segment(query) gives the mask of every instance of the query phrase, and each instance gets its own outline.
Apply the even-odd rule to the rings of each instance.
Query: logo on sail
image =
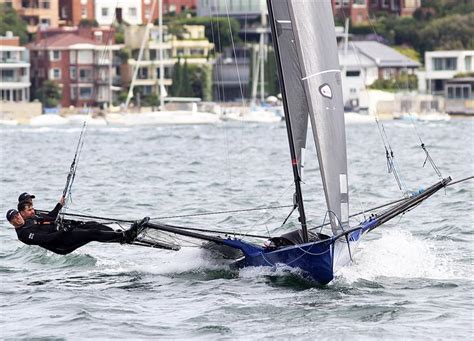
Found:
[[[332,99],[332,91],[329,85],[330,84],[325,83],[319,87],[319,92],[320,92],[322,96],[327,98]]]

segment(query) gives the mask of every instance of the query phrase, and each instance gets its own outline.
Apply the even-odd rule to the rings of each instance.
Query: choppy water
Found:
[[[292,274],[255,267],[233,272],[195,247],[177,252],[154,250],[139,247],[92,243],[67,256],[60,256],[21,244],[4,219],[3,212],[15,205],[18,194],[26,190],[37,195],[36,207],[52,208],[61,194],[80,128],[3,127],[0,131],[0,209],[1,214],[0,245],[1,338],[6,339],[294,339],[463,339],[473,337],[473,183],[465,183],[440,192],[415,210],[377,230],[361,245],[354,264],[342,270],[334,281],[325,287],[318,287]],[[73,191],[72,210],[99,215],[137,219],[146,215],[155,217],[246,208],[258,206],[291,204],[292,188],[285,125],[222,124],[213,126],[127,128],[89,128]],[[395,182],[386,172],[384,150],[375,125],[353,125],[347,127],[352,209],[353,212],[401,197]],[[417,124],[417,129],[444,175],[459,179],[473,174],[473,121],[452,121],[448,123]],[[412,124],[388,122],[385,126],[406,184],[414,191],[438,180],[430,166],[422,167],[424,156]],[[167,220],[174,223],[265,233],[266,229],[276,232],[288,209]],[[314,226],[323,220],[324,206],[316,161],[307,160],[304,190],[308,214]],[[315,155],[312,145],[307,155]]]

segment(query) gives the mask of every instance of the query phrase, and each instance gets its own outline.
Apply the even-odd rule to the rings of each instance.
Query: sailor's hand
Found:
[[[60,200],[59,198],[59,202],[63,207],[65,203],[65,199],[64,196],[61,196]]]

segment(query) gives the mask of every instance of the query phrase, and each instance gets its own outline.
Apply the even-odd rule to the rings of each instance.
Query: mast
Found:
[[[159,0],[159,38],[160,48],[159,52],[160,64],[160,73],[159,88],[160,110],[164,110],[164,96],[165,98],[164,89],[165,91],[164,82],[164,76],[163,47],[164,42],[163,35],[163,0]],[[155,5],[156,0],[154,2]]]
[[[145,46],[149,39],[149,31],[151,26],[153,26],[152,21],[153,14],[155,9],[156,3],[157,0],[154,0],[152,4],[150,14],[147,19],[147,24],[146,22],[144,33],[140,47],[139,54],[137,58],[136,64],[129,89],[126,100],[125,107],[127,110],[130,103],[130,101],[133,96],[133,91],[134,87],[138,74]],[[161,3],[162,0],[160,0],[160,5]]]
[[[298,163],[292,129],[291,121],[289,113],[290,112],[286,93],[285,83],[283,77],[283,72],[281,60],[279,52],[280,50],[277,34],[277,29],[272,6],[272,0],[267,0],[267,4],[273,38],[273,43],[276,53],[275,54],[279,76],[280,87],[282,94],[284,112],[285,112],[287,132],[289,142],[293,173],[295,185],[296,205],[297,203],[298,211],[300,216],[299,220],[301,224],[302,233],[303,240],[305,243],[309,240],[302,193],[301,186],[301,180],[298,168]]]

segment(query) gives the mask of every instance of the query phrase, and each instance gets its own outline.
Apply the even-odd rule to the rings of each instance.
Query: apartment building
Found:
[[[449,51],[431,51],[425,52],[425,72],[418,72],[419,86],[419,90],[425,92],[437,95],[444,95],[446,88],[446,82],[452,79],[459,74],[474,72],[474,50],[453,50]]]
[[[132,49],[132,56],[125,65],[122,65],[122,79],[124,86],[129,86],[133,77],[133,71],[137,64],[139,67],[134,87],[140,90],[141,93],[146,95],[159,93],[160,69],[160,50],[163,49],[164,80],[163,85],[167,92],[172,83],[172,77],[173,67],[179,58],[186,59],[188,64],[201,65],[208,63],[208,56],[213,46],[205,36],[204,26],[196,25],[184,25],[185,33],[180,37],[173,36],[167,33],[167,27],[163,27],[163,44],[160,44],[159,29],[156,25],[149,28],[148,35],[141,60],[137,60],[140,47],[142,41],[146,30],[145,26],[130,26],[125,29],[125,47]]]
[[[341,19],[350,18],[352,24],[357,24],[366,22],[370,13],[375,11],[379,12],[381,11],[403,16],[412,15],[415,10],[421,6],[421,0],[331,0],[335,16]],[[224,16],[228,15],[238,18],[244,18],[248,19],[262,14],[267,12],[266,0],[200,0],[197,6],[197,12],[199,16]]]
[[[15,37],[11,32],[7,32],[6,36],[0,36],[0,101],[19,102],[28,102],[30,99],[30,70],[29,55],[28,51],[25,47],[21,47],[19,43],[19,37]]]
[[[72,26],[77,26],[82,19],[86,19],[91,20],[95,19],[94,15],[95,15],[94,9],[95,7],[95,0],[59,0],[59,14],[61,22],[65,25]]]
[[[30,34],[36,33],[38,27],[58,27],[59,23],[59,13],[58,0],[0,0],[0,3],[3,3],[15,9],[22,19],[27,22],[27,29]]]
[[[110,26],[115,20],[118,22],[124,22],[130,25],[139,25],[143,23],[142,4],[145,0],[138,1],[134,0],[95,0],[94,16],[100,26]]]
[[[335,16],[342,20],[349,18],[354,26],[368,21],[369,14],[376,12],[385,12],[401,16],[411,16],[415,10],[421,6],[421,0],[332,0],[333,8]]]
[[[33,72],[31,78],[33,88],[39,88],[45,80],[51,80],[57,82],[62,90],[61,106],[71,106],[81,107],[86,106],[99,106],[110,102],[113,98],[114,85],[120,85],[120,61],[116,56],[116,52],[123,46],[115,44],[106,44],[107,39],[104,39],[104,33],[99,29],[80,28],[76,29],[66,29],[62,32],[54,31],[49,35],[45,32],[34,41],[26,46],[30,52],[30,59]]]

